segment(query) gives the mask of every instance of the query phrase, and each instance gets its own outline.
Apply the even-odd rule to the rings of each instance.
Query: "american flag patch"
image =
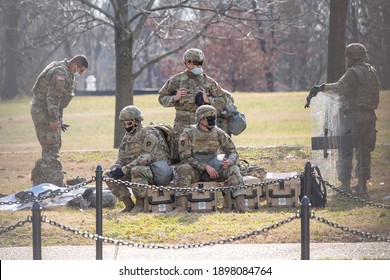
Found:
[[[59,75],[57,75],[56,79],[59,81],[65,81],[65,76]]]

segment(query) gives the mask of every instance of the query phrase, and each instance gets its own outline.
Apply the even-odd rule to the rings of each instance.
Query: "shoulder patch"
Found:
[[[57,75],[56,78],[57,81],[65,81],[65,76],[61,75]]]

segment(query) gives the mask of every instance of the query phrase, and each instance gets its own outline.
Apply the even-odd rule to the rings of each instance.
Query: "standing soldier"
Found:
[[[173,176],[170,166],[169,149],[167,142],[159,130],[152,127],[145,127],[142,125],[143,117],[141,112],[136,106],[130,105],[122,109],[118,118],[123,124],[126,131],[119,148],[117,161],[110,170],[106,172],[107,176],[114,179],[124,181],[129,181],[141,184],[155,184],[156,178],[151,169],[151,164],[162,161],[166,163],[162,168],[159,173],[163,173],[163,178],[167,174]],[[144,200],[146,196],[146,189],[140,188],[132,188],[133,193],[136,198],[136,204],[132,201],[130,191],[126,185],[108,181],[107,183],[108,187],[117,198],[125,203],[125,208],[120,212],[130,212],[130,214],[136,214],[144,211]]]
[[[75,79],[84,74],[88,67],[88,61],[84,55],[77,55],[69,61],[65,59],[62,61],[54,61],[45,68],[38,77],[32,89],[33,95],[31,110],[31,114],[35,128],[37,137],[42,148],[42,153],[41,158],[35,164],[31,177],[34,186],[43,183],[51,183],[60,187],[63,186],[64,175],[61,162],[59,158],[59,154],[61,147],[61,130],[64,131],[69,126],[63,123],[63,109],[67,107],[74,95],[73,91]]]
[[[238,155],[234,144],[230,137],[221,129],[216,126],[217,111],[213,106],[207,105],[202,105],[196,111],[196,115],[197,124],[191,125],[184,129],[179,140],[179,153],[181,162],[177,169],[175,177],[175,185],[181,188],[190,188],[192,183],[200,181],[223,181],[228,186],[245,186],[244,182],[238,166]],[[237,210],[240,212],[248,212],[252,211],[245,205],[244,197],[247,193],[245,188],[241,189],[233,189],[232,193],[237,202]],[[177,212],[182,212],[186,211],[188,203],[187,194],[178,192],[176,195],[178,198],[178,203]],[[223,160],[221,160],[219,166],[209,163],[221,153],[225,155]]]
[[[202,68],[205,58],[203,51],[194,48],[190,48],[184,53],[183,62],[186,67],[186,70],[171,77],[163,86],[159,92],[159,103],[165,107],[175,107],[176,111],[176,115],[174,121],[174,129],[178,137],[185,127],[192,124],[196,124],[195,112],[198,107],[206,104],[211,105],[221,112],[227,101],[226,97],[227,91],[223,89],[215,80],[204,74]]]
[[[342,136],[351,136],[356,139],[357,147],[355,150],[356,160],[356,173],[358,180],[358,184],[351,188],[360,193],[367,193],[367,181],[371,175],[371,152],[374,151],[376,142],[376,118],[375,109],[377,109],[379,102],[379,95],[380,83],[375,69],[369,64],[365,62],[367,54],[367,50],[362,44],[356,43],[352,43],[346,47],[345,53],[347,66],[348,68],[344,75],[335,83],[324,84],[312,87],[309,96],[314,97],[320,91],[331,94],[338,94],[345,99],[339,111],[340,119],[340,125],[339,130]],[[350,146],[342,145],[339,151],[340,152],[337,164],[338,177],[341,182],[341,186],[342,190],[348,193],[352,192],[350,185],[353,166],[352,165],[354,148]]]

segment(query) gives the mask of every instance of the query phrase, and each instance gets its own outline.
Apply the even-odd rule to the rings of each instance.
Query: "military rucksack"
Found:
[[[179,161],[178,150],[178,148],[176,142],[176,134],[174,130],[170,125],[162,123],[155,124],[151,123],[150,126],[151,127],[158,129],[163,136],[166,142],[169,149],[169,154],[172,164]]]

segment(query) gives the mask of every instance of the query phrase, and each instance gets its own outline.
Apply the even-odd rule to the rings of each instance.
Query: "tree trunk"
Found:
[[[388,28],[390,25],[390,4],[388,0],[382,0],[383,25],[381,28],[382,28],[383,32],[383,50],[382,48],[383,61],[386,62],[381,65],[383,65],[382,69],[383,73],[382,72],[382,77],[387,77],[387,78],[383,78],[381,82],[381,86],[383,90],[388,89],[390,89],[390,79],[387,79],[390,75],[390,37]]]
[[[16,7],[16,3],[12,2],[10,7],[6,11],[6,24],[9,26],[6,30],[6,36],[5,59],[5,73],[4,90],[1,94],[1,97],[5,99],[11,99],[18,95],[18,84],[17,79],[18,75],[17,70],[18,56],[18,19],[20,14],[20,10]]]
[[[329,28],[328,51],[328,61],[327,82],[335,82],[344,74],[345,70],[345,57],[344,53],[345,47],[346,21],[347,13],[347,9],[349,4],[349,0],[330,0],[330,11]]]
[[[120,123],[118,119],[120,111],[126,106],[133,104],[133,73],[132,75],[133,67],[132,54],[133,38],[131,33],[117,24],[115,27],[115,39],[116,61],[116,88],[115,111],[115,119],[114,142],[114,148],[118,148],[120,144],[123,137],[125,131],[122,124]]]

